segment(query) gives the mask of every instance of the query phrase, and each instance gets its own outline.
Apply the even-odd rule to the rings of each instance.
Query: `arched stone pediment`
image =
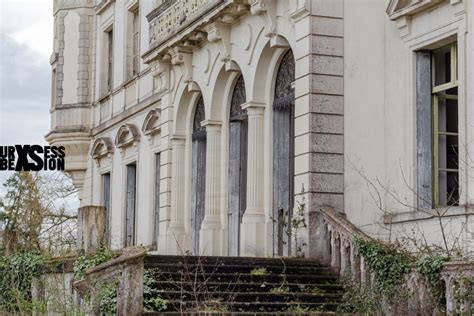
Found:
[[[94,141],[91,152],[92,159],[96,159],[100,158],[113,154],[114,150],[113,144],[110,138],[106,137],[99,137]]]
[[[391,20],[395,20],[402,17],[412,16],[413,15],[429,8],[444,1],[445,0],[391,0],[387,9],[387,13]]]
[[[136,145],[140,139],[140,132],[138,128],[134,125],[132,124],[123,124],[119,129],[116,136],[115,141],[115,145],[117,148],[122,149],[131,145]]]
[[[142,130],[143,134],[147,136],[151,136],[157,133],[161,130],[160,123],[160,117],[161,113],[160,109],[153,109],[146,116],[142,126]]]

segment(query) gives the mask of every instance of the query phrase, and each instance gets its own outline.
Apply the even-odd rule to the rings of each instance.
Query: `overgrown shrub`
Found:
[[[441,281],[441,270],[444,263],[449,259],[444,256],[437,254],[427,256],[423,257],[417,261],[416,266],[418,270],[426,279],[428,283],[430,291],[430,295],[433,303],[439,308],[443,310],[445,307],[445,290]]]
[[[31,252],[24,252],[20,253],[13,253],[8,256],[0,256],[0,310],[11,312],[17,312],[22,311],[31,312],[40,309],[39,303],[33,302],[31,290],[33,278],[39,275],[41,265],[44,261],[43,257],[37,253]]]

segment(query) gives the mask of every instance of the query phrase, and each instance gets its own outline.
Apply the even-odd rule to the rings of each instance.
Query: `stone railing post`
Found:
[[[441,274],[445,284],[446,308],[447,315],[459,314],[464,315],[470,315],[471,307],[472,302],[469,301],[467,293],[473,290],[466,287],[470,286],[474,286],[474,264],[471,262],[457,261],[459,262],[451,262],[445,263],[442,269]]]
[[[338,273],[340,271],[341,265],[341,252],[340,237],[338,232],[332,230],[331,235],[331,267],[335,269]]]
[[[220,210],[221,186],[220,176],[221,170],[221,161],[220,157],[221,151],[221,122],[207,120],[201,123],[206,129],[207,140],[206,145],[206,160],[205,203],[205,213],[200,232],[200,248],[199,250],[201,255],[221,255],[222,242]]]
[[[353,280],[358,281],[360,280],[361,276],[361,259],[358,253],[357,247],[351,241],[350,246],[350,253],[351,271]]]
[[[77,250],[88,253],[97,251],[105,242],[106,223],[105,214],[106,211],[104,207],[98,206],[85,206],[78,209],[78,221]]]
[[[348,273],[351,272],[350,253],[350,247],[349,242],[347,238],[343,238],[340,243],[341,251],[341,263],[340,276],[343,277]]]
[[[243,109],[247,110],[248,120],[248,155],[247,178],[247,207],[242,218],[241,231],[241,256],[265,256],[265,215],[263,202],[264,178],[263,168],[264,164],[264,121],[265,105],[261,103],[251,102],[247,102],[242,105]]]
[[[171,213],[167,241],[167,253],[171,255],[179,254],[185,251],[186,247],[186,236],[184,218],[184,201],[183,194],[185,185],[184,181],[185,153],[185,138],[182,136],[174,136],[171,138],[172,160],[172,179],[171,183],[172,187],[171,192]]]

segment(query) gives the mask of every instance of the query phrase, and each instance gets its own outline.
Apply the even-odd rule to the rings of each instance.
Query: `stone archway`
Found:
[[[292,217],[292,211],[294,204],[294,122],[295,118],[294,105],[295,97],[293,83],[295,79],[295,63],[293,54],[290,49],[282,57],[277,73],[275,85],[273,105],[273,209],[272,216],[274,220],[273,228],[274,248],[274,255],[283,256],[288,256],[291,252],[290,224]]]

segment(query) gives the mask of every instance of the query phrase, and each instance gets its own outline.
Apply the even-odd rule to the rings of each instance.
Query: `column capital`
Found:
[[[266,105],[265,103],[250,101],[243,103],[241,106],[242,109],[247,110],[247,114],[250,115],[263,115],[266,107]]]
[[[186,138],[184,135],[174,135],[170,137],[170,140],[171,146],[184,146]]]
[[[205,120],[201,122],[201,126],[206,128],[207,133],[208,132],[212,132],[214,131],[216,132],[220,131],[222,124],[223,123],[219,120]]]

